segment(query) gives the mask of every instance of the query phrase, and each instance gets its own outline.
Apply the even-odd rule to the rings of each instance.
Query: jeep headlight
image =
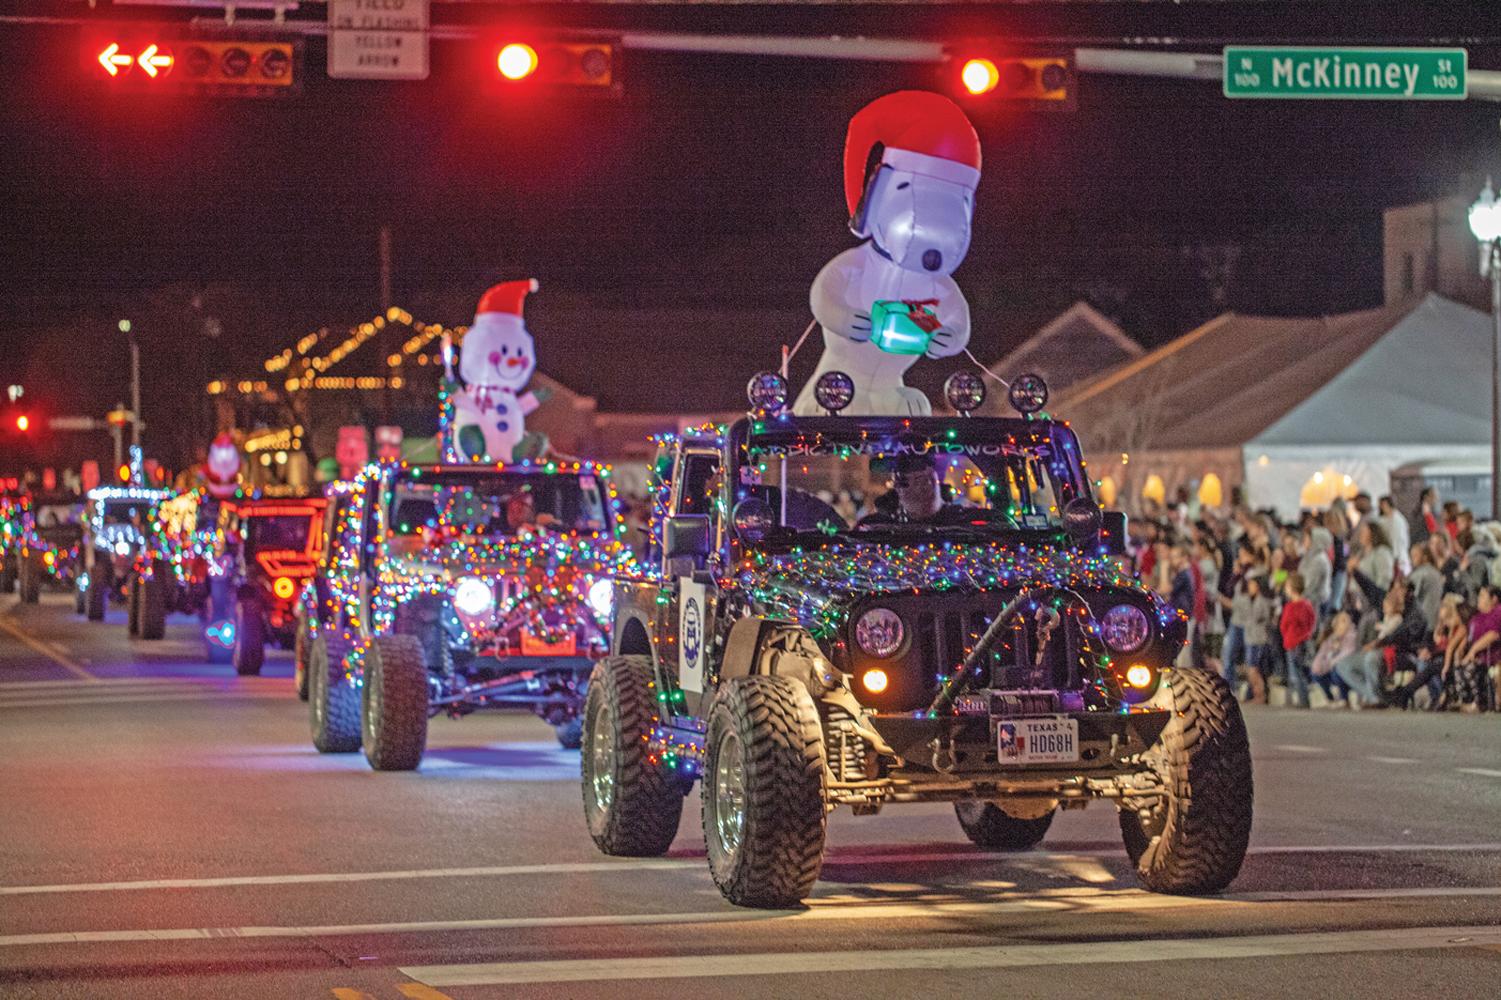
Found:
[[[454,607],[459,612],[470,617],[477,617],[486,613],[494,606],[494,596],[490,585],[481,579],[473,577],[464,577],[459,580],[455,587],[453,598]]]
[[[593,610],[600,618],[608,620],[612,617],[614,604],[613,580],[606,578],[595,581],[589,588],[587,594],[587,600]]]
[[[1144,646],[1150,636],[1150,624],[1145,613],[1135,605],[1123,604],[1111,608],[1101,619],[1102,638],[1111,649],[1120,653],[1134,652]]]
[[[858,619],[855,630],[855,640],[860,649],[868,655],[877,658],[888,658],[895,654],[900,647],[904,637],[904,628],[901,617],[891,609],[876,608],[866,612]]]

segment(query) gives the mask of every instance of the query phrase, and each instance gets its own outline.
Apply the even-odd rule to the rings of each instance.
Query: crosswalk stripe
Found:
[[[800,911],[727,908],[701,912],[572,915],[391,922],[341,925],[126,929],[0,934],[0,948],[78,944],[131,943],[239,938],[295,938],[508,930],[758,923],[771,920],[792,923],[858,923],[882,921],[916,921],[1066,911],[1070,913],[1132,913],[1191,908],[1230,908],[1271,901],[1312,903],[1381,899],[1491,897],[1501,895],[1501,887],[1451,887],[1385,890],[1316,890],[1209,897],[1192,897],[1152,894],[1140,889],[1105,890],[1084,887],[1012,892],[987,901],[956,901],[939,893],[895,903],[841,900],[810,900],[808,908]],[[456,983],[431,981],[402,969],[409,976],[436,986]]]
[[[351,872],[278,874],[101,882],[0,886],[0,896],[120,891],[149,891],[174,889],[317,884],[452,878],[484,878],[587,873],[627,873],[664,870],[702,871],[706,865],[702,858],[664,858],[621,861],[589,861],[467,867]],[[879,853],[834,853],[824,859],[825,868],[895,863],[941,862],[951,865],[1004,865],[1019,862],[1034,863],[1085,858],[1125,858],[1123,847],[1071,850],[1042,850],[1023,854],[947,853],[904,853],[887,847]],[[1451,844],[1321,845],[1270,845],[1250,847],[1249,855],[1429,853],[1480,853],[1501,851],[1501,842]]]
[[[402,967],[401,973],[432,986],[509,985],[569,982],[877,972],[886,971],[980,969],[1226,959],[1473,947],[1501,943],[1501,928],[1457,927],[1256,935],[1209,938],[1158,938],[970,947],[848,951],[678,955],[657,957],[508,962]]]
[[[395,989],[411,1000],[452,1000],[447,995],[427,985],[413,982],[415,983],[398,983]]]

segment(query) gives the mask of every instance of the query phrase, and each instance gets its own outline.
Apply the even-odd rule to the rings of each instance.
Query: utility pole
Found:
[[[130,361],[131,443],[133,447],[139,447],[141,426],[140,415],[140,373],[138,344],[129,319],[121,319],[118,325],[119,330],[129,336]],[[119,462],[117,456],[117,467]]]
[[[392,281],[393,255],[390,225],[382,224],[379,231],[378,249],[379,255],[380,308],[382,316],[386,316],[393,304]],[[389,424],[392,418],[392,397],[389,383],[393,370],[388,367],[384,371],[385,379],[382,391],[382,422]],[[382,365],[397,340],[388,322],[378,339],[381,349]]]

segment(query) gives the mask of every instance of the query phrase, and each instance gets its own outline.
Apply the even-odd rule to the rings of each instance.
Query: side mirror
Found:
[[[666,518],[663,528],[663,560],[670,565],[679,560],[689,561],[694,569],[702,568],[712,550],[712,534],[710,518],[706,515],[693,515],[684,514]]]
[[[1062,518],[1064,529],[1074,544],[1083,547],[1093,547],[1101,535],[1103,514],[1097,503],[1085,497],[1077,497],[1067,503],[1063,511]]]
[[[775,520],[770,505],[760,497],[752,496],[744,499],[735,505],[732,516],[733,525],[737,536],[742,542],[749,544],[758,544],[775,528]]]
[[[1127,515],[1121,511],[1104,511],[1102,517],[1102,525],[1100,531],[1100,541],[1106,552],[1111,555],[1124,555],[1127,550]]]

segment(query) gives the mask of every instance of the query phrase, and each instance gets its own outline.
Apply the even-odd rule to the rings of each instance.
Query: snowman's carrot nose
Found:
[[[506,363],[508,367],[520,367],[523,363],[523,359],[518,356],[514,356],[507,359]]]

